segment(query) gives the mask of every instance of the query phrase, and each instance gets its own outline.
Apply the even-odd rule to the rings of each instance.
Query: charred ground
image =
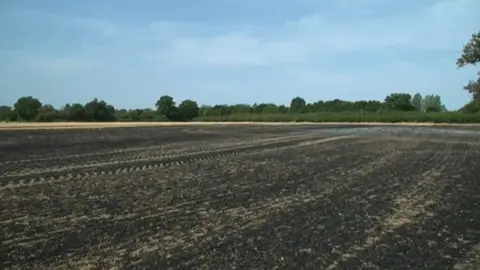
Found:
[[[0,131],[0,260],[5,268],[81,268],[104,269],[108,268],[203,269],[257,269],[272,268],[287,269],[475,269],[480,261],[480,134],[477,130],[410,127],[360,127],[276,126],[200,127],[163,127],[72,130]]]

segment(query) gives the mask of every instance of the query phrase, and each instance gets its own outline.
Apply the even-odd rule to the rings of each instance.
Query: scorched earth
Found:
[[[414,127],[243,126],[212,127],[204,126],[65,130],[32,130],[0,131],[0,262],[4,268],[72,269],[320,269],[478,269],[480,260],[480,131]]]

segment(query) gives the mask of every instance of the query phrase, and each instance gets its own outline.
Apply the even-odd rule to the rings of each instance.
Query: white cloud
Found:
[[[218,66],[250,66],[307,61],[312,56],[325,54],[359,52],[372,52],[385,49],[422,50],[428,51],[439,50],[449,50],[458,51],[479,21],[476,10],[480,9],[480,2],[473,0],[452,0],[437,3],[417,12],[389,17],[368,17],[343,21],[336,19],[335,14],[325,13],[317,13],[277,26],[264,27],[262,32],[269,31],[267,39],[260,33],[252,34],[239,32],[200,38],[183,37],[171,40],[166,48],[161,48],[158,53],[159,61],[176,66],[195,65]]]
[[[340,53],[362,53],[388,49],[419,50],[451,50],[458,51],[472,31],[480,22],[476,13],[480,6],[478,0],[444,0],[425,7],[424,9],[389,17],[376,17],[370,16],[338,19],[332,10],[314,13],[280,25],[246,25],[228,26],[204,25],[197,23],[155,21],[140,28],[123,27],[105,19],[71,17],[34,10],[17,12],[16,16],[33,17],[40,21],[87,30],[105,37],[116,37],[115,41],[98,46],[105,49],[109,54],[113,53],[112,48],[122,47],[126,49],[133,49],[137,46],[144,50],[137,53],[145,58],[156,60],[158,64],[174,67],[215,66],[221,67],[244,66],[259,66],[305,62],[313,56]],[[387,0],[364,1],[360,0],[353,7],[359,6],[368,9],[386,7]],[[333,8],[345,9],[349,5],[344,1],[334,2]],[[89,49],[95,50],[95,46],[90,44]]]
[[[6,60],[0,66],[10,68],[10,85],[17,84],[19,88],[32,89],[39,86],[20,79],[22,69],[28,69],[30,73],[47,74],[58,81],[63,80],[60,91],[87,89],[90,96],[110,88],[125,94],[120,95],[112,94],[111,101],[121,106],[140,107],[154,103],[151,99],[165,92],[179,98],[196,98],[200,103],[269,101],[274,102],[287,102],[292,95],[301,95],[310,100],[335,98],[356,99],[381,99],[388,93],[394,91],[419,92],[433,90],[446,94],[450,91],[459,94],[462,84],[471,74],[456,75],[455,59],[448,58],[459,53],[463,45],[480,24],[477,12],[480,8],[480,0],[446,0],[440,1],[426,0],[423,8],[391,12],[390,16],[378,16],[376,12],[392,3],[390,0],[332,1],[329,8],[278,24],[229,23],[220,24],[162,21],[152,21],[142,26],[126,26],[105,19],[87,18],[76,18],[39,11],[22,11],[13,16],[78,30],[87,35],[79,49],[62,54],[20,51],[13,54],[9,52],[0,55],[0,59]],[[422,64],[423,59],[402,59],[402,54],[428,52],[451,52],[445,57]],[[376,67],[358,67],[358,59],[362,57],[380,62]],[[469,95],[455,94],[451,100],[460,105]],[[140,96],[138,92],[147,93],[144,99],[136,104],[129,104]],[[380,54],[389,55],[389,60],[381,59]],[[334,12],[343,11],[340,17]],[[247,5],[256,5],[253,0]],[[414,0],[407,0],[410,6]],[[349,57],[357,59],[350,62]],[[317,0],[300,0],[305,2]]]

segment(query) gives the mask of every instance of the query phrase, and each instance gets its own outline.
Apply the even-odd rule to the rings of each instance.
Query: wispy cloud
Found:
[[[460,90],[462,83],[476,72],[467,70],[456,71],[455,59],[472,32],[478,31],[480,2],[476,0],[428,0],[423,2],[407,0],[401,5],[386,0],[332,1],[301,0],[294,3],[285,1],[268,10],[263,21],[260,15],[251,20],[229,20],[227,14],[267,7],[258,1],[210,0],[205,4],[220,5],[225,9],[185,10],[197,19],[187,20],[157,17],[144,8],[136,11],[148,14],[130,18],[129,10],[117,8],[117,12],[123,14],[123,19],[82,14],[65,14],[47,9],[13,9],[8,12],[8,20],[29,29],[49,31],[49,38],[58,39],[57,45],[51,39],[48,52],[36,46],[21,44],[22,36],[13,34],[9,36],[18,46],[2,46],[0,70],[9,70],[9,76],[0,86],[18,88],[17,93],[32,93],[46,89],[57,91],[54,86],[23,80],[24,74],[46,74],[62,81],[61,98],[68,100],[68,84],[89,86],[88,97],[100,92],[115,104],[133,107],[151,104],[156,95],[168,93],[180,98],[197,98],[201,103],[246,102],[262,101],[285,102],[294,95],[300,94],[310,99],[343,98],[347,99],[372,98],[381,99],[391,91],[434,92],[444,95],[449,107],[458,107],[468,99],[468,95]],[[224,19],[200,19],[200,14],[210,14]],[[135,94],[115,95],[120,91],[128,91],[135,88]],[[287,16],[289,10],[294,10],[295,16]],[[168,8],[167,4],[150,8]]]
[[[475,0],[458,0],[436,3],[410,13],[397,15],[392,17],[370,16],[338,21],[333,12],[321,12],[310,14],[295,20],[288,21],[281,25],[265,26],[260,26],[261,31],[247,29],[243,32],[216,34],[201,38],[181,37],[170,40],[167,45],[158,50],[159,61],[171,63],[172,66],[199,65],[230,66],[241,65],[266,65],[270,64],[304,62],[314,56],[328,54],[359,53],[374,53],[379,50],[430,51],[458,51],[471,31],[476,21],[473,6],[480,6]],[[377,5],[382,1],[377,0]]]

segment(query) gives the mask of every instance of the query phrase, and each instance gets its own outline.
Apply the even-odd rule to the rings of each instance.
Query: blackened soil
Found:
[[[39,131],[0,133],[3,142],[0,160],[3,166],[0,176],[0,261],[4,268],[22,268],[157,269],[479,269],[474,263],[480,263],[480,144],[476,138],[455,134],[385,134],[378,136],[350,133],[318,130],[310,126],[289,127],[141,128],[70,131]]]

